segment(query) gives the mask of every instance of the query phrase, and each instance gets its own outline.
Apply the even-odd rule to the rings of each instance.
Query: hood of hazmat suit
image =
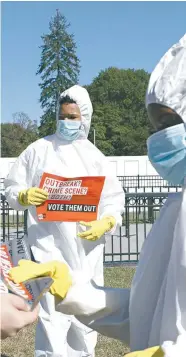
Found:
[[[93,109],[92,104],[90,100],[89,95],[86,89],[80,86],[76,85],[65,91],[60,95],[60,99],[64,98],[64,97],[68,96],[75,101],[79,108],[81,113],[82,133],[81,137],[85,138],[86,137],[87,138],[89,133],[91,122],[91,118],[93,113]],[[58,120],[59,108],[58,107],[57,118],[57,122]]]
[[[73,281],[80,281],[89,284],[91,280],[96,284],[103,286],[103,253],[105,238],[103,237],[96,241],[92,242],[82,239],[77,236],[81,228],[78,223],[68,222],[44,222],[38,221],[35,206],[21,206],[18,201],[18,195],[20,191],[33,187],[39,187],[40,181],[44,172],[66,177],[97,176],[102,176],[106,177],[99,204],[98,220],[105,216],[113,216],[120,227],[122,221],[121,216],[124,209],[124,194],[120,183],[112,172],[106,158],[87,138],[90,128],[92,112],[92,106],[87,90],[78,85],[76,85],[61,94],[61,98],[67,95],[78,104],[81,115],[81,135],[76,139],[71,141],[63,139],[56,134],[51,135],[40,139],[28,146],[26,150],[20,155],[10,171],[5,183],[5,191],[6,197],[11,207],[17,210],[28,209],[28,217],[27,224],[28,230],[26,238],[31,248],[35,261],[43,263],[53,260],[58,260],[66,263],[70,269]],[[36,357],[43,356],[77,356],[92,356],[96,342],[96,335],[72,317],[55,311],[54,296],[47,294],[43,299],[39,322],[36,335]],[[94,309],[95,300],[90,294],[88,310]],[[81,308],[87,310],[87,305],[83,308],[83,289],[80,298],[82,304]],[[98,306],[99,310],[103,306]]]
[[[166,356],[176,357],[186,355],[186,290],[185,286],[186,278],[186,190],[185,182],[186,170],[186,54],[186,33],[179,42],[170,48],[168,52],[164,55],[154,70],[150,79],[146,97],[146,103],[150,119],[157,132],[147,140],[148,154],[152,164],[162,177],[174,183],[182,183],[183,187],[181,192],[170,194],[148,236],[142,250],[138,267],[132,284],[130,302],[130,337],[132,350],[142,350],[148,347],[162,345]]]

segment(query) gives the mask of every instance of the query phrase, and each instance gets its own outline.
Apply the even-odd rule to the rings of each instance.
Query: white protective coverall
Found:
[[[43,263],[52,260],[59,260],[67,263],[75,281],[88,281],[92,280],[99,285],[103,286],[103,251],[105,240],[104,236],[96,241],[89,241],[77,237],[80,228],[78,223],[64,222],[38,222],[35,206],[22,207],[18,202],[18,194],[21,190],[39,186],[41,175],[45,172],[65,177],[98,176],[106,176],[105,182],[100,201],[98,218],[109,215],[114,217],[118,225],[121,225],[121,214],[124,209],[124,194],[120,184],[110,168],[105,157],[87,138],[90,128],[92,112],[92,106],[87,90],[77,85],[64,92],[61,96],[70,96],[79,105],[82,123],[84,128],[84,135],[77,140],[71,142],[63,141],[56,134],[42,138],[31,144],[18,158],[5,181],[6,197],[11,207],[17,210],[28,209],[28,234],[26,238],[31,247],[35,260]],[[49,292],[43,300],[36,332],[36,357],[50,356],[55,357],[76,357],[93,356],[98,334],[80,323],[75,317],[66,315],[55,311],[54,297]]]
[[[59,311],[71,311],[84,323],[105,335],[119,339],[130,343],[131,351],[143,350],[148,347],[162,345],[166,357],[186,357],[186,351],[186,183],[181,192],[170,194],[160,213],[159,217],[153,226],[143,246],[138,267],[132,283],[131,292],[126,289],[110,289],[95,287],[90,283],[80,288],[77,283],[69,291],[65,300],[56,306]],[[174,109],[186,123],[186,35],[165,54],[153,72],[151,76],[147,92],[146,103],[159,103]],[[81,305],[81,296],[82,292],[87,305]],[[92,311],[91,298],[95,301],[95,310]],[[129,331],[129,319],[130,321],[130,334]]]

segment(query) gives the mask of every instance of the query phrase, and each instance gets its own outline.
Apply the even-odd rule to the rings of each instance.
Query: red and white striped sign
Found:
[[[14,283],[9,277],[9,271],[12,267],[13,268],[12,260],[7,248],[8,247],[4,244],[0,246],[0,262],[1,278],[3,285],[6,285],[8,289],[17,295],[29,301],[32,301],[33,299],[32,295],[30,293],[22,283]]]

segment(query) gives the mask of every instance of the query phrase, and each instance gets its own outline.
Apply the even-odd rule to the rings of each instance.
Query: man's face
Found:
[[[81,119],[81,115],[80,110],[77,104],[73,103],[64,103],[66,104],[62,104],[60,108],[59,120],[71,120],[80,121]]]

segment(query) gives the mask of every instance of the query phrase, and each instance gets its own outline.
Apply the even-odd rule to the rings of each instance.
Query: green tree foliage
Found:
[[[89,92],[93,104],[94,110],[89,138],[93,143],[93,128],[96,132],[96,146],[106,155],[120,156],[129,155],[146,155],[146,140],[149,135],[150,129],[150,125],[145,106],[145,95],[150,75],[143,70],[124,69],[112,68],[112,67],[102,72],[93,80],[92,84],[86,87]]]
[[[37,75],[41,75],[41,82],[39,85],[41,89],[40,101],[42,109],[45,111],[41,119],[41,123],[39,129],[40,136],[51,134],[55,131],[55,123],[57,103],[60,93],[78,82],[78,79],[80,67],[80,63],[76,53],[76,45],[74,39],[74,35],[68,33],[69,24],[64,16],[57,10],[56,14],[49,24],[49,34],[44,35],[41,37],[43,43],[41,47],[41,59],[37,73]]]
[[[19,156],[26,147],[33,142],[38,139],[37,123],[33,122],[29,119],[28,115],[22,112],[17,113],[13,114],[13,123],[1,123],[1,157],[15,157]]]
[[[56,129],[56,116],[55,112],[51,110],[47,110],[42,116],[40,125],[38,129],[39,131],[39,136],[42,137],[49,135],[54,133]]]

